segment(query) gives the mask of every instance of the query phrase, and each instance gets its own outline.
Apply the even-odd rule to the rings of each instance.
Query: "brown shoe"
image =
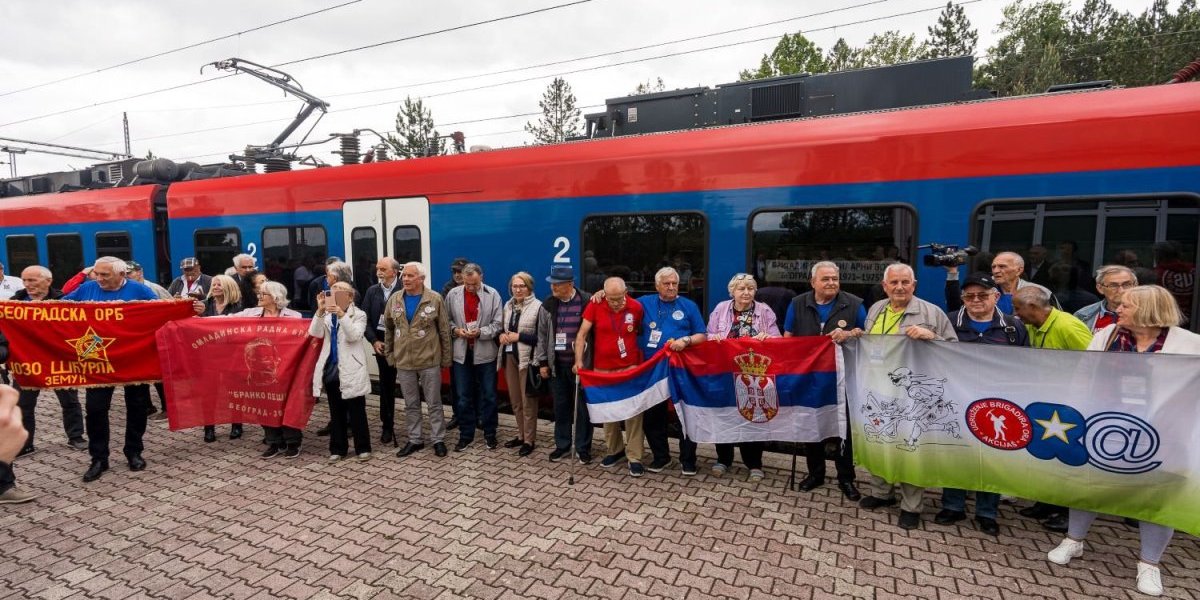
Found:
[[[16,504],[29,502],[37,498],[39,495],[19,489],[14,486],[2,494],[0,494],[0,504]]]

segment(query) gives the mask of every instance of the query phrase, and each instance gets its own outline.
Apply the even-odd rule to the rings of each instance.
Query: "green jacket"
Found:
[[[384,309],[385,341],[385,355],[389,364],[400,370],[413,371],[434,367],[449,367],[452,359],[450,329],[447,311],[440,295],[426,287],[410,324],[405,312],[404,291],[395,293],[388,300]]]
[[[1039,327],[1027,324],[1031,347],[1066,350],[1086,350],[1092,338],[1092,333],[1089,327],[1080,320],[1072,315],[1051,307],[1051,312],[1043,324]]]

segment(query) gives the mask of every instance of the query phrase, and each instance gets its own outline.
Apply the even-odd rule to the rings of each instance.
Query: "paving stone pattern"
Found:
[[[430,448],[402,460],[381,446],[370,461],[327,464],[327,439],[314,435],[328,414],[319,404],[298,459],[260,459],[261,429],[248,425],[243,439],[230,441],[223,426],[217,443],[203,444],[200,431],[169,432],[163,422],[152,422],[146,437],[148,471],[130,473],[119,452],[124,428],[123,402],[113,402],[113,468],[94,484],[81,482],[88,455],[64,445],[57,402],[47,392],[38,407],[38,453],[17,460],[18,485],[44,494],[32,504],[0,506],[0,598],[227,598],[246,599],[293,598],[673,599],[968,598],[1143,598],[1134,588],[1137,533],[1117,520],[1101,520],[1094,526],[1085,555],[1066,568],[1048,563],[1044,554],[1062,538],[1015,514],[1014,505],[1003,504],[999,539],[980,534],[967,520],[962,526],[934,526],[938,495],[930,491],[922,530],[907,533],[895,526],[896,509],[871,513],[845,501],[830,484],[810,494],[785,490],[789,457],[768,454],[766,481],[751,484],[743,467],[719,479],[706,473],[714,455],[702,447],[701,476],[683,477],[677,466],[634,480],[625,470],[547,462],[551,427],[542,420],[536,454],[519,459],[513,450],[485,450],[481,435],[469,450],[437,459]],[[1162,563],[1167,597],[1200,600],[1200,542],[1178,533]],[[500,440],[513,438],[512,417],[502,416]],[[378,440],[378,414],[370,408],[374,440]]]

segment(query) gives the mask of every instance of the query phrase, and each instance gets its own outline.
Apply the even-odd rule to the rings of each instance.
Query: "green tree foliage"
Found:
[[[917,60],[920,56],[920,48],[917,44],[915,34],[903,35],[897,31],[886,31],[881,34],[872,35],[859,53],[861,57],[861,66],[868,67],[884,66]]]
[[[928,28],[928,38],[922,45],[922,58],[935,58],[968,55],[974,55],[978,40],[978,34],[976,29],[972,28],[962,6],[954,4],[951,0],[941,12],[936,23]]]
[[[526,123],[525,130],[534,136],[535,142],[541,144],[562,142],[568,138],[580,135],[580,124],[581,112],[576,106],[576,99],[569,84],[561,78],[555,78],[547,88],[539,102],[543,115],[536,123]]]
[[[663,79],[657,76],[656,80],[649,80],[639,83],[631,94],[632,95],[638,95],[661,92],[666,90]]]
[[[826,57],[826,64],[830,72],[859,68],[863,66],[862,61],[861,50],[850,47],[844,38],[839,38],[832,48],[829,51]]]
[[[386,141],[392,148],[396,155],[402,158],[414,158],[445,154],[446,144],[435,128],[430,109],[425,107],[422,100],[406,97],[396,116],[396,134],[387,133]]]
[[[982,68],[978,82],[997,91],[1001,95],[1043,92],[1048,86],[1064,82],[1066,74],[1062,65],[1062,50],[1068,44],[1067,25],[1069,20],[1068,7],[1064,2],[1047,1],[1028,5],[1019,0],[1004,8],[1002,20],[998,28],[1001,36],[996,45],[989,49],[987,62]]]
[[[742,81],[803,73],[821,73],[829,71],[822,49],[800,32],[793,34],[784,34],[771,53],[763,56],[757,69],[743,70],[738,77]]]

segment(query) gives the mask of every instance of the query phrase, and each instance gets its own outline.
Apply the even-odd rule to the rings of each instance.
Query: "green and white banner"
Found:
[[[856,463],[892,482],[993,492],[1158,523],[1200,536],[1200,369],[1200,356],[1043,350],[973,344],[915,341],[902,336],[865,336],[846,345],[846,380]]]

